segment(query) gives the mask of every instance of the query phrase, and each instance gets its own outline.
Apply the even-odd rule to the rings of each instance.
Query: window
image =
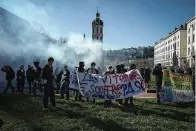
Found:
[[[92,32],[95,33],[95,29],[93,28],[92,27]]]
[[[97,40],[99,40],[99,37],[97,35]]]
[[[190,44],[190,35],[188,38],[188,44]]]
[[[176,43],[173,44],[173,48],[175,51],[176,47]]]
[[[171,46],[171,51],[172,49],[172,44]]]
[[[102,33],[102,26],[100,29],[100,33]]]
[[[177,47],[179,47],[179,42],[177,42]]]
[[[188,55],[190,55],[190,46],[188,49]]]
[[[195,29],[195,25],[193,23],[192,28],[194,32]]]
[[[100,33],[98,32],[99,30],[97,26],[96,30],[97,28],[97,33]]]
[[[100,38],[101,42],[103,40],[103,36],[101,36]]]
[[[179,36],[178,34],[178,38],[179,40]]]
[[[190,33],[190,27],[188,30],[188,33]]]
[[[192,37],[192,41],[193,43],[195,39],[195,35],[193,33]]]

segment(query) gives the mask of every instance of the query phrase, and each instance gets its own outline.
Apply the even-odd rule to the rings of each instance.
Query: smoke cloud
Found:
[[[26,1],[26,6],[23,5],[24,9],[18,6],[12,5],[8,3],[4,2],[0,3],[4,7],[11,10],[11,12],[16,12],[16,16],[17,15],[23,18],[26,15],[31,15],[31,20],[36,20],[45,19],[46,23],[43,24],[44,28],[37,29],[31,22],[21,21],[12,15],[7,14],[5,10],[0,12],[2,17],[0,27],[0,47],[1,64],[11,64],[13,67],[18,69],[20,64],[24,64],[27,69],[27,65],[31,64],[35,58],[41,60],[45,60],[46,63],[48,57],[53,57],[57,65],[60,66],[66,64],[70,67],[73,68],[78,65],[78,61],[84,61],[86,66],[89,67],[91,62],[96,62],[98,67],[100,67],[103,47],[102,44],[97,41],[92,41],[92,39],[88,37],[83,38],[83,34],[70,31],[70,33],[65,36],[62,32],[62,28],[57,26],[55,23],[51,24],[50,15],[48,15],[47,11],[31,3]],[[53,39],[61,36],[67,37],[68,41],[65,43],[60,42],[55,39]],[[33,15],[31,11],[31,14],[24,13],[30,11],[28,10],[33,10],[33,12],[37,14]],[[48,28],[52,28],[53,32],[46,33]]]

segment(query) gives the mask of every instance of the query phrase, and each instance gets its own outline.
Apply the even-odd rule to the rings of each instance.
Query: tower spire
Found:
[[[99,13],[99,8],[100,8],[97,4],[97,13]]]
[[[97,6],[97,9],[96,18],[100,18],[99,8],[101,7]]]
[[[85,34],[84,32],[83,37],[85,40]]]

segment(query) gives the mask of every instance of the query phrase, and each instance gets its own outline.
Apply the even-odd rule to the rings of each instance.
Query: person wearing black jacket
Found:
[[[86,72],[92,74],[99,74],[99,71],[95,68],[96,64],[97,63],[93,62],[91,64],[91,68],[88,68]],[[87,96],[87,102],[89,102],[89,98]],[[95,98],[93,98],[93,103],[95,103]]]
[[[68,69],[67,70],[67,65],[65,65],[64,68],[64,70],[60,72],[57,76],[57,81],[60,85],[61,93],[61,98],[64,98],[64,94],[66,94],[66,100],[69,100],[69,89],[70,79],[69,81],[70,77],[70,73]]]
[[[159,93],[162,87],[162,83],[163,75],[161,64],[156,64],[158,65],[154,67],[156,68],[153,69],[153,73],[151,74],[155,75],[156,79],[157,93],[157,103],[160,104],[160,98]]]
[[[28,68],[26,72],[26,75],[29,86],[29,93],[27,94],[31,94],[31,90],[33,79],[33,69],[30,64],[29,66],[28,64]]]
[[[85,72],[84,66],[85,66],[84,62],[80,61],[82,62],[79,62],[79,67],[77,69],[78,72]],[[77,90],[76,93],[75,100],[79,100],[78,99],[81,101],[82,100],[82,96],[79,90]]]
[[[6,73],[6,79],[7,83],[6,87],[4,91],[5,94],[9,88],[9,86],[12,90],[12,93],[16,92],[14,91],[14,87],[12,85],[12,81],[15,77],[15,72],[14,71],[10,66],[6,65],[2,68],[1,67],[1,71]]]
[[[25,81],[25,72],[24,67],[25,66],[21,65],[19,70],[18,70],[16,75],[17,77],[16,82],[17,80],[17,93],[18,91],[22,94],[25,94],[23,93]]]
[[[112,66],[109,66],[108,70],[109,68],[109,70],[105,72],[104,76],[105,75],[115,74],[115,71],[114,71]],[[110,100],[105,100],[105,105],[106,107],[112,104],[112,101]]]
[[[48,107],[48,98],[50,97],[51,102],[53,107],[57,106],[56,105],[55,98],[54,87],[53,82],[54,78],[53,71],[53,67],[52,67],[54,60],[51,56],[48,60],[48,62],[42,70],[41,76],[42,82],[42,83],[44,86],[44,90],[43,105],[44,106],[43,110],[47,109]]]
[[[33,69],[33,86],[32,93],[33,91],[33,96],[36,97],[36,89],[37,89],[41,90],[39,91],[42,92],[42,88],[40,83],[40,79],[41,71],[42,70],[40,66],[39,67],[39,62],[37,61],[35,61],[34,64],[35,69]]]

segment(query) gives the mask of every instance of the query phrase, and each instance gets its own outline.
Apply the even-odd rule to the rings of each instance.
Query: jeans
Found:
[[[66,94],[66,98],[68,101],[69,97],[69,86],[70,85],[66,84],[62,86],[61,89],[61,98],[64,98],[64,94]]]

